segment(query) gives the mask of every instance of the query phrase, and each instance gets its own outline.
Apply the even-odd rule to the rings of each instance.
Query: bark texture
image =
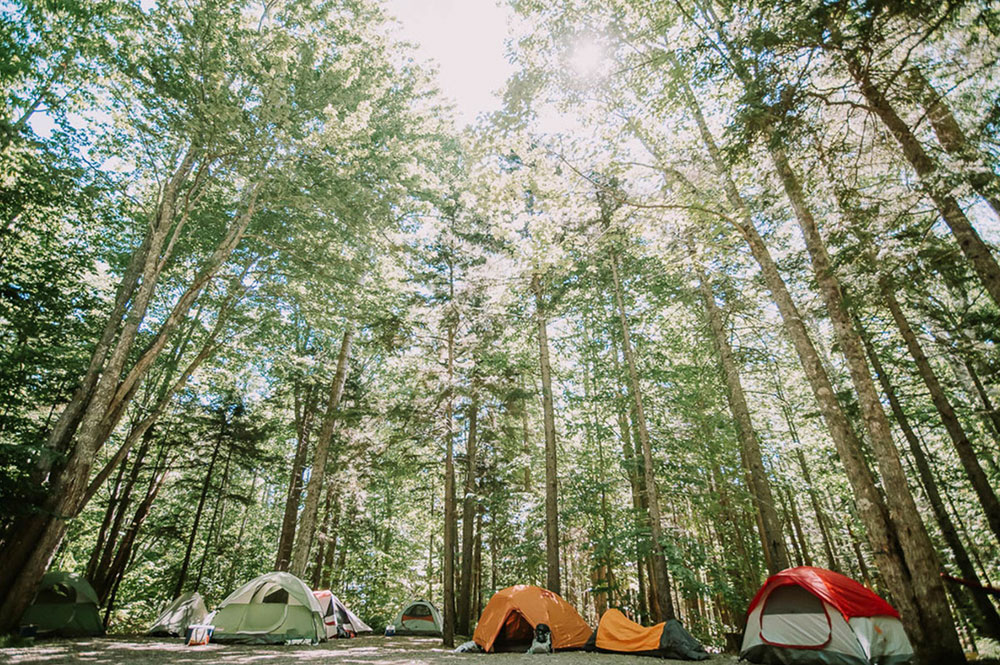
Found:
[[[771,487],[763,461],[759,440],[753,425],[735,358],[726,332],[722,314],[716,302],[708,276],[703,269],[699,269],[699,285],[725,385],[727,400],[736,428],[743,463],[749,475],[751,494],[761,522],[760,537],[765,550],[769,552],[768,562],[770,575],[791,567]]]
[[[291,572],[300,577],[304,577],[315,530],[320,500],[322,495],[330,446],[333,437],[339,406],[342,398],[347,377],[354,332],[353,326],[349,324],[343,335],[335,375],[330,388],[320,431],[317,438],[310,478],[306,490],[306,499],[299,522],[298,533],[293,551]]]
[[[636,428],[638,432],[643,464],[643,492],[649,517],[652,542],[651,573],[651,587],[655,594],[659,620],[664,621],[676,618],[672,599],[670,593],[670,583],[663,546],[662,518],[655,478],[650,439],[644,411],[638,373],[631,341],[629,324],[624,302],[618,267],[618,256],[612,252],[610,262],[616,302],[622,335],[622,345],[627,367]]]
[[[549,352],[546,317],[540,276],[537,272],[532,275],[532,288],[535,297],[536,313],[536,320],[543,404],[543,421],[545,440],[545,477],[546,587],[557,594],[561,593],[559,546],[558,501],[557,450]]]

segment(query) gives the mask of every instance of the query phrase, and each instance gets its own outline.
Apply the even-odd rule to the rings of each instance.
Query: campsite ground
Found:
[[[122,663],[139,663],[143,665],[184,665],[196,663],[283,665],[320,663],[335,659],[337,663],[387,665],[417,664],[436,665],[467,665],[463,662],[487,657],[480,654],[457,654],[442,648],[439,640],[431,638],[398,637],[389,639],[378,636],[328,642],[317,646],[256,646],[212,644],[198,647],[186,647],[182,641],[141,637],[125,638],[92,638],[43,641],[29,647],[0,649],[0,664],[41,663],[56,665],[67,663],[84,663],[102,665]],[[559,653],[544,657],[549,665],[650,665],[650,659],[631,656],[589,653],[578,651]],[[504,665],[534,659],[538,656],[508,653],[489,655],[489,665]],[[713,665],[733,665],[737,661],[733,655],[714,656],[709,662]],[[658,664],[682,663],[687,661],[657,660]]]

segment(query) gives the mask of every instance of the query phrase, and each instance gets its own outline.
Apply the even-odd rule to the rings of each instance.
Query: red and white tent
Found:
[[[361,633],[369,633],[373,630],[359,618],[349,609],[329,590],[315,590],[313,594],[321,606],[327,639],[353,637]]]
[[[782,571],[768,578],[751,602],[740,657],[754,663],[768,663],[804,665],[857,665],[905,663],[912,659],[912,650],[896,611],[889,603],[856,581],[833,571],[812,567],[798,567]]]

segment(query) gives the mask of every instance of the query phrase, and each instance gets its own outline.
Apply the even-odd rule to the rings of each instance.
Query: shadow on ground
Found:
[[[188,648],[181,640],[139,637],[97,638],[41,641],[30,647],[0,649],[0,664],[40,663],[55,665],[66,663],[90,663],[98,665],[133,663],[140,665],[179,665],[208,663],[233,664],[284,665],[322,663],[335,658],[338,664],[415,665],[476,665],[470,661],[487,658],[489,665],[528,661],[541,665],[536,659],[543,658],[546,665],[660,665],[685,661],[652,660],[633,656],[595,654],[577,651],[541,656],[522,654],[457,654],[441,647],[439,639],[433,638],[371,636],[347,640],[336,640],[314,646],[221,645],[215,644]],[[733,665],[737,660],[732,656],[716,656],[708,662],[714,665]]]

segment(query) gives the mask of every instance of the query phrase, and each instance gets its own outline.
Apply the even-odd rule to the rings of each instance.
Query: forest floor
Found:
[[[396,637],[389,640],[379,635],[348,640],[336,640],[314,646],[264,646],[212,644],[188,648],[182,640],[139,637],[120,637],[46,640],[27,647],[0,649],[0,664],[40,663],[55,665],[66,663],[110,664],[125,663],[139,663],[143,665],[166,665],[200,663],[283,665],[321,663],[333,658],[339,663],[385,665],[419,664],[432,665],[472,665],[475,659],[488,658],[488,665],[502,665],[534,659],[538,656],[515,653],[493,654],[455,653],[441,647],[439,638]],[[549,665],[651,665],[649,658],[572,651],[548,655],[545,661]],[[716,665],[735,665],[737,658],[731,655],[717,655],[707,662]],[[688,661],[656,660],[657,665],[681,663]]]

